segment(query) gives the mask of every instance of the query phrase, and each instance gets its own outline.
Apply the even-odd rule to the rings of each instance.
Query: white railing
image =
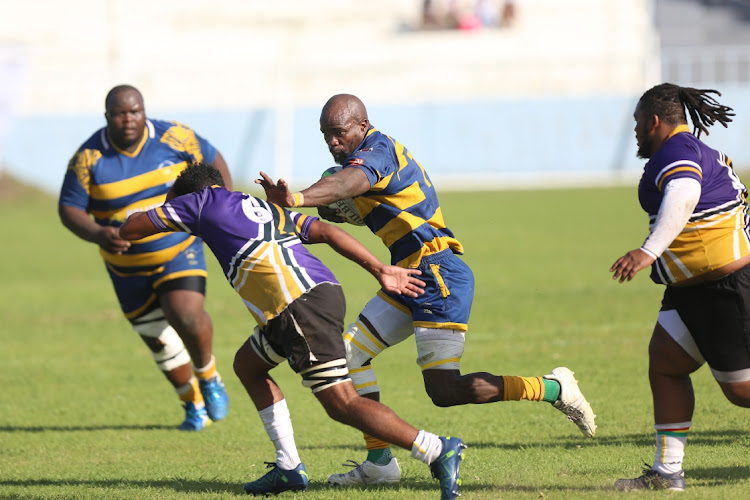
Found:
[[[662,48],[661,55],[662,80],[680,84],[700,85],[717,84],[750,85],[750,46],[745,45],[741,46],[697,47]]]

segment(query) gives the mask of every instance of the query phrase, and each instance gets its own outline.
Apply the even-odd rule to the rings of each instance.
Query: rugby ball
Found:
[[[351,197],[346,199],[340,200],[329,205],[329,208],[336,210],[338,215],[346,219],[346,222],[357,226],[364,226],[365,223],[359,212],[353,199]],[[321,178],[331,175],[341,170],[344,167],[338,166],[334,166],[325,170],[321,176]]]

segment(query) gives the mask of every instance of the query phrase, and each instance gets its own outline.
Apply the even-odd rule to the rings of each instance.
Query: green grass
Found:
[[[653,435],[646,349],[662,291],[643,274],[623,286],[612,281],[607,269],[616,258],[641,243],[648,229],[633,187],[581,190],[444,193],[440,199],[449,224],[466,247],[466,260],[475,271],[477,286],[462,370],[521,375],[543,375],[559,364],[573,368],[598,417],[598,435],[591,441],[547,403],[513,402],[443,409],[433,407],[423,390],[412,340],[393,348],[376,361],[384,402],[417,427],[462,437],[469,447],[462,468],[462,499],[581,499],[622,498],[611,487],[614,479],[639,475],[641,463],[653,460]],[[274,460],[273,449],[251,404],[231,369],[234,352],[253,330],[252,319],[225,281],[211,256],[207,307],[215,323],[215,352],[231,398],[229,418],[197,434],[176,431],[183,414],[175,395],[121,315],[95,246],[80,241],[58,223],[55,199],[34,192],[4,193],[0,199],[0,225],[3,229],[0,298],[3,393],[0,416],[0,499],[224,499],[242,495],[242,484],[264,474],[264,461]],[[287,396],[300,452],[312,480],[306,494],[285,494],[280,498],[329,499],[438,499],[438,487],[423,464],[409,458],[407,450],[395,450],[404,471],[401,485],[391,488],[331,490],[325,480],[328,474],[342,471],[343,460],[365,458],[360,432],[329,420],[318,403],[286,365],[273,372]],[[680,499],[750,498],[749,413],[726,402],[705,367],[694,376],[697,404],[685,465],[688,489]],[[345,287],[350,321],[378,287],[368,274],[323,247],[313,249],[333,268]],[[380,242],[363,228],[346,227],[385,258]],[[665,498],[668,493],[627,493],[627,498]]]

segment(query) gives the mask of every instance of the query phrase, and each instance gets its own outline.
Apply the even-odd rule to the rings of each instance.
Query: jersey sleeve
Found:
[[[189,163],[201,161],[205,163],[212,164],[215,162],[218,151],[209,141],[196,133],[190,127],[178,122],[167,122],[171,125],[161,138],[161,140],[180,153],[184,160]]]
[[[87,211],[89,206],[90,192],[91,170],[98,159],[102,154],[97,151],[84,149],[79,151],[70,159],[62,184],[59,199],[59,205],[71,206]]]
[[[295,232],[303,243],[309,243],[309,229],[313,222],[320,219],[318,217],[306,215],[298,212],[288,211],[289,218],[293,223],[295,227]]]
[[[382,179],[392,174],[395,170],[395,163],[387,160],[390,156],[390,152],[381,147],[379,148],[368,148],[356,151],[345,161],[344,168],[358,168],[365,173],[371,186],[375,185]]]
[[[155,226],[163,232],[184,232],[199,235],[200,229],[200,209],[202,205],[200,193],[189,193],[184,195],[176,197],[160,206],[149,210],[146,213]]]
[[[657,189],[662,193],[667,185],[671,180],[682,178],[692,178],[702,184],[703,174],[700,164],[701,160],[701,153],[699,149],[691,144],[682,144],[678,148],[674,148],[670,155],[672,160],[666,165],[662,165],[654,171],[654,182]],[[664,147],[670,147],[669,142]]]

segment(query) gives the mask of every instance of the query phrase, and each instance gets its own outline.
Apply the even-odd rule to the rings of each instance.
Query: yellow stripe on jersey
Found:
[[[128,267],[144,267],[158,265],[173,259],[186,248],[195,240],[195,236],[191,236],[176,246],[152,252],[146,252],[138,254],[131,254],[125,253],[121,255],[115,255],[100,248],[100,254],[105,261],[117,266]]]
[[[138,212],[142,212],[161,206],[167,197],[164,193],[159,195],[148,198],[137,200],[127,206],[107,211],[91,210],[90,213],[99,219],[107,219],[105,220],[124,222],[131,215]]]
[[[304,284],[300,282],[294,270],[293,265],[286,263],[283,257],[281,246],[272,241],[264,241],[249,255],[244,258],[235,278],[231,283],[259,324],[263,325],[283,311],[291,302],[299,297],[307,290]]]
[[[460,253],[463,253],[463,247],[455,238],[445,236],[434,238],[430,242],[425,242],[420,249],[395,264],[397,266],[406,268],[413,267],[414,264],[420,261],[422,257],[434,254],[446,249],[451,248]]]
[[[675,174],[680,172],[689,171],[695,173],[702,179],[702,173],[700,169],[696,167],[690,166],[681,166],[683,167],[678,167],[671,170],[667,173],[663,175],[659,182],[658,187],[659,191],[661,191],[665,183],[670,177]]]
[[[407,188],[397,193],[380,196],[375,195],[369,196],[367,198],[379,204],[383,203],[397,208],[403,210],[418,204],[426,199],[425,195],[418,182],[414,182]]]
[[[744,230],[744,206],[740,205],[731,210],[698,220],[689,222],[683,230],[659,259],[660,267],[667,270],[666,283],[676,283],[721,267],[750,254],[750,242]]]
[[[406,235],[426,222],[424,219],[412,215],[407,212],[401,212],[397,217],[392,219],[374,234],[381,238],[386,247],[389,247]]]
[[[387,187],[394,173],[392,173],[382,178],[371,187],[372,192],[373,191],[380,191]]]
[[[186,161],[176,164],[167,166],[126,179],[119,181],[110,183],[91,186],[91,197],[100,200],[111,200],[127,196],[150,188],[169,183],[175,180],[187,165]]]
[[[396,155],[399,163],[399,167],[398,172],[404,168],[408,165],[408,160],[403,153],[405,148],[404,146],[397,141],[392,140],[394,144]]]

